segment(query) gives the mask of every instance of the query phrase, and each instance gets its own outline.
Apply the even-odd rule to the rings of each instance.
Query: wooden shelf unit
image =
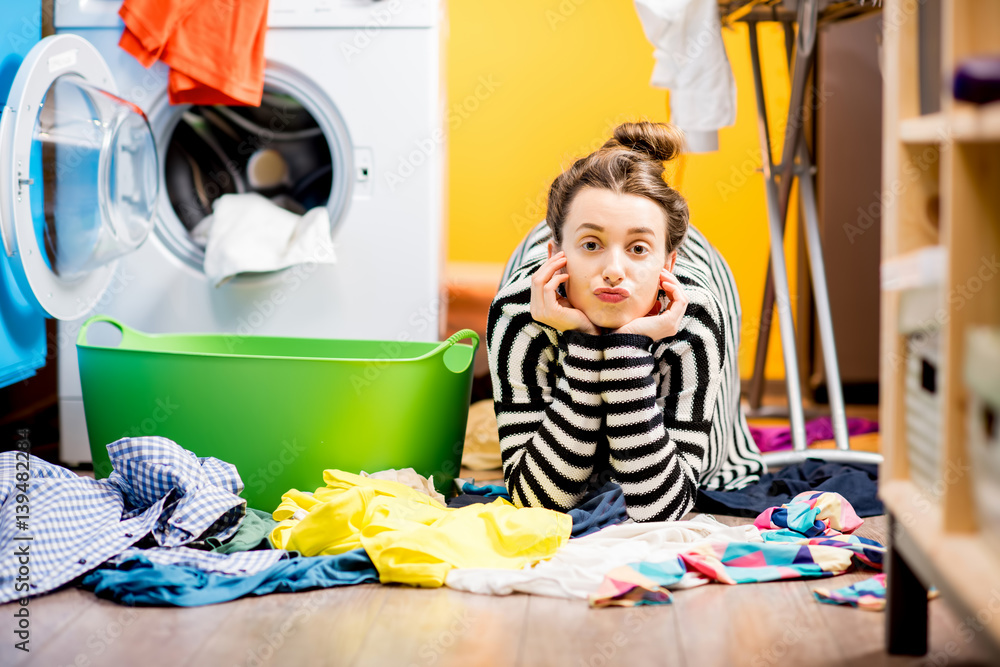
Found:
[[[979,107],[952,99],[950,86],[956,62],[969,55],[1000,53],[1000,2],[989,0],[941,0],[941,70],[943,78],[941,112],[920,116],[918,64],[918,2],[885,0],[883,31],[884,58],[882,264],[898,263],[922,248],[941,245],[944,257],[939,286],[940,308],[935,310],[940,342],[935,391],[940,402],[937,436],[940,448],[940,465],[932,487],[917,485],[911,475],[906,422],[907,337],[899,331],[902,290],[883,287],[881,306],[880,420],[884,460],[878,491],[896,525],[890,536],[890,547],[901,560],[899,581],[913,574],[924,587],[934,585],[962,616],[988,610],[988,620],[978,632],[1000,654],[1000,553],[984,541],[978,524],[966,426],[967,394],[963,379],[965,334],[970,327],[980,325],[1000,326],[1000,271],[996,264],[1000,251],[1000,102]],[[887,626],[889,651],[920,654],[920,640],[893,638],[904,622],[913,624],[914,618],[893,605],[893,573],[890,569]]]

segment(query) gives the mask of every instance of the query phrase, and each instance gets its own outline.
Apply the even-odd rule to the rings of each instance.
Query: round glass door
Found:
[[[111,72],[93,45],[76,35],[61,35],[45,38],[30,51],[16,75],[0,125],[0,224],[5,252],[11,258],[19,288],[35,298],[39,307],[55,318],[72,319],[83,315],[96,305],[112,279],[116,259],[138,248],[151,232],[159,184],[155,143],[151,128],[141,109],[117,96]]]
[[[42,159],[44,179],[42,186],[43,196],[32,202],[33,218],[44,219],[39,240],[50,268],[61,278],[73,280],[138,248],[151,231],[158,187],[155,143],[148,123],[141,110],[108,92],[89,84],[76,75],[65,75],[52,82],[37,117],[33,134],[32,159]]]

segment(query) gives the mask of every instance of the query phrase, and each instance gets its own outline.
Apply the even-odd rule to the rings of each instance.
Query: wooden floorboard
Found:
[[[924,657],[887,656],[884,651],[884,614],[819,603],[811,596],[814,587],[839,587],[872,576],[866,569],[823,580],[800,580],[731,586],[715,584],[675,592],[673,605],[591,610],[585,602],[523,595],[483,596],[451,590],[372,584],[295,594],[279,594],[196,608],[131,608],[102,600],[80,589],[69,589],[31,600],[31,654],[14,651],[9,633],[0,651],[0,664],[67,665],[248,665],[436,666],[499,666],[570,665],[574,667],[606,667],[612,665],[687,665],[693,667],[741,665],[875,665],[892,667],[916,665],[990,665],[969,623],[956,617],[941,598],[930,601],[930,653]],[[886,517],[871,517],[857,533],[885,542]],[[11,623],[16,604],[0,606],[0,616]],[[714,515],[729,526],[752,522],[748,519]]]

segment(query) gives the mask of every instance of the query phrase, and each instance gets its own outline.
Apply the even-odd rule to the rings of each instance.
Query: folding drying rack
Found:
[[[814,458],[837,462],[882,463],[882,454],[851,450],[849,440],[819,230],[813,176],[815,168],[801,128],[806,108],[809,76],[813,69],[817,26],[822,23],[844,19],[880,9],[881,0],[855,0],[836,2],[829,0],[718,0],[722,24],[743,21],[749,24],[749,43],[753,71],[770,240],[770,256],[756,348],[754,368],[748,396],[751,416],[787,416],[791,424],[793,450],[764,454],[768,466],[782,466]],[[836,449],[807,449],[796,344],[783,242],[791,188],[796,177],[799,182],[810,271],[825,368]],[[770,148],[770,136],[761,69],[757,24],[764,21],[779,22],[783,25],[791,82],[791,91],[780,164],[774,163]],[[762,407],[765,366],[773,309],[777,307],[785,370],[788,400],[788,409]]]

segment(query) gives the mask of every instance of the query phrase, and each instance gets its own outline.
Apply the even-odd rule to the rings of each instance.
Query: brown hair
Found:
[[[624,123],[615,128],[613,135],[602,147],[585,157],[578,159],[552,182],[548,197],[546,219],[556,245],[562,245],[562,229],[573,198],[584,187],[603,188],[619,194],[633,194],[648,198],[662,208],[667,226],[667,254],[678,248],[688,228],[689,213],[686,200],[663,179],[664,161],[669,161],[680,154],[684,143],[684,134],[670,124],[641,121]]]

